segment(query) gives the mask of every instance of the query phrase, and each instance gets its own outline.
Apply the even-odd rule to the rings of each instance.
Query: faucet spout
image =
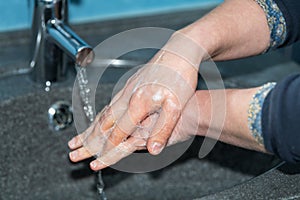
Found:
[[[81,66],[86,66],[93,61],[94,55],[92,47],[79,37],[68,25],[68,0],[35,0],[32,28],[32,35],[31,56],[30,66],[32,70],[31,76],[34,81],[44,84],[48,81],[53,82],[58,82],[64,80],[67,74],[67,67],[71,60]]]
[[[73,32],[69,26],[65,24],[58,20],[52,20],[48,23],[47,27],[47,31],[49,39],[53,41],[56,45],[74,60],[77,65],[85,67],[86,66],[92,62],[94,58],[94,54],[92,48],[81,39],[77,34]]]

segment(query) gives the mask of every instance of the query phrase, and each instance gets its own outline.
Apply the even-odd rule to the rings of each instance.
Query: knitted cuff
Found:
[[[248,126],[253,136],[260,145],[264,145],[263,137],[262,136],[262,127],[261,123],[262,111],[262,107],[265,99],[270,91],[275,87],[276,83],[268,83],[262,86],[261,86],[259,90],[254,94],[249,106],[248,113]]]
[[[285,41],[287,33],[286,28],[286,22],[284,17],[283,14],[274,0],[255,0],[257,3],[264,11],[266,15],[269,28],[270,32],[270,43],[268,48],[267,48],[265,52],[269,51],[270,50],[278,48],[281,44]]]

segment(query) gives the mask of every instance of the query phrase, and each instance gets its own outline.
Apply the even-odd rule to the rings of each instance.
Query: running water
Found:
[[[93,122],[95,118],[95,114],[93,110],[90,93],[91,93],[91,91],[88,85],[88,81],[86,69],[85,67],[76,66],[77,74],[77,78],[79,87],[79,91],[81,99],[83,104],[83,108],[86,116],[89,121],[89,123],[92,123]],[[104,190],[104,183],[102,177],[101,171],[98,171],[97,176],[97,191],[99,196],[99,200],[107,200]]]

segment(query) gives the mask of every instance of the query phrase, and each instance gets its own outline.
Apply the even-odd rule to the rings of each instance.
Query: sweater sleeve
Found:
[[[272,91],[268,93],[263,105],[262,112],[262,135],[264,142],[265,147],[269,152],[273,153],[283,160],[288,162],[295,163],[300,162],[300,74],[289,76],[282,81],[278,83]]]
[[[285,41],[279,46],[281,47],[289,45],[300,40],[300,1],[298,0],[274,0],[278,6],[282,13],[286,22],[286,36]]]

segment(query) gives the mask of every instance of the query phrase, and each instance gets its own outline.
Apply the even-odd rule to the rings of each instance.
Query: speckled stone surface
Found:
[[[89,170],[87,161],[77,164],[70,163],[67,156],[68,152],[67,141],[76,134],[76,129],[70,128],[61,132],[54,132],[48,127],[47,110],[51,104],[59,100],[71,101],[71,87],[54,87],[49,94],[44,92],[41,87],[34,87],[26,75],[7,77],[0,81],[0,85],[4,86],[1,93],[3,101],[0,105],[1,114],[0,119],[1,124],[0,135],[1,156],[0,169],[0,199],[96,199],[95,180],[94,174]],[[252,180],[255,177],[271,168],[279,161],[273,157],[219,143],[206,159],[198,160],[197,154],[202,138],[198,138],[187,152],[177,162],[162,170],[155,172],[143,174],[130,174],[108,169],[103,171],[107,195],[111,199],[192,199],[205,196],[210,199],[238,199],[243,198],[254,199],[251,197],[287,197],[299,194],[298,182],[300,175],[287,175],[279,171],[271,172]],[[109,100],[113,84],[104,84],[98,90],[97,105],[100,110]],[[264,193],[259,196],[262,185],[266,188]],[[285,70],[289,69],[293,71],[295,66],[285,66]],[[233,77],[226,85],[235,83]],[[4,85],[8,83],[18,83],[10,84],[10,88]],[[20,94],[20,87],[23,92],[28,94]],[[237,187],[232,186],[247,182]],[[222,193],[216,193],[227,189]]]
[[[250,181],[227,190],[208,196],[198,199],[209,200],[220,199],[225,200],[237,199],[235,200],[243,199],[255,199],[259,200],[270,199],[280,199],[289,200],[300,199],[300,175],[299,177],[300,169],[300,165],[291,165],[285,164],[275,169],[271,170],[260,176]]]
[[[68,155],[67,141],[77,133],[74,127],[60,132],[54,132],[49,127],[47,117],[47,110],[51,104],[59,100],[71,101],[71,88],[53,89],[50,93],[36,92],[5,101],[0,104],[1,116],[0,144],[1,148],[0,155],[2,160],[0,166],[0,199],[96,199],[95,180],[94,174],[89,170],[87,161],[76,165],[69,162]],[[184,155],[175,163],[164,169],[155,172],[142,174],[131,174],[108,169],[103,171],[107,196],[111,199],[190,199],[216,192],[248,180],[264,172],[276,164],[277,160],[273,157],[249,151],[244,150],[220,143],[216,147],[206,159],[198,160],[197,153],[202,140],[198,138]],[[113,85],[105,85],[99,89],[97,104],[102,107],[108,102]],[[251,163],[259,163],[252,166]]]

